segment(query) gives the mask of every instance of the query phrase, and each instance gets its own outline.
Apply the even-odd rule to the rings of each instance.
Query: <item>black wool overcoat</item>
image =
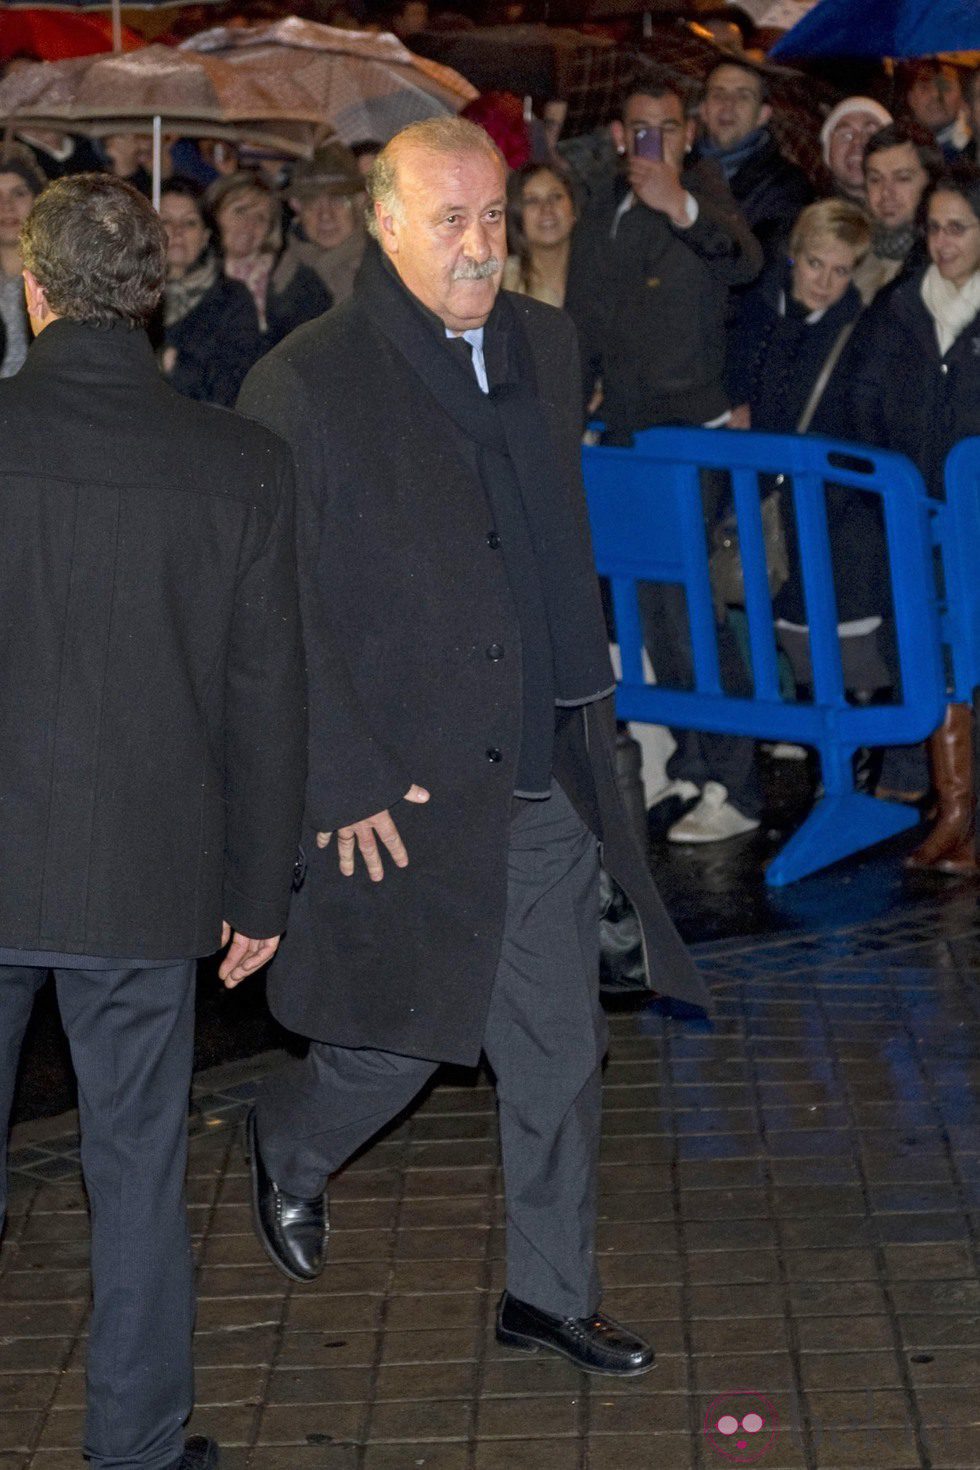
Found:
[[[284,928],[301,815],[305,770],[304,680],[294,553],[292,467],[288,450],[271,433],[224,410],[183,398],[161,379],[146,333],[56,320],[37,337],[20,372],[0,388],[0,946],[122,958],[177,959],[215,951],[224,919],[252,938],[273,936]]]
[[[299,552],[310,687],[310,770],[304,844],[310,861],[269,986],[272,1011],[290,1029],[334,1044],[369,1047],[467,1064],[477,1060],[503,931],[509,829],[521,717],[520,644],[516,611],[473,447],[366,308],[364,267],[352,298],[291,336],[251,370],[238,407],[280,432],[292,446],[297,466]],[[644,921],[650,964],[658,990],[704,1005],[708,996],[652,885],[619,804],[611,765],[609,699],[566,715],[559,760],[566,789],[602,836],[606,863],[634,899]],[[578,364],[574,330],[565,315],[525,297],[509,297],[532,350],[542,432],[550,435],[560,470],[559,493],[571,497],[580,549],[589,556],[580,466]],[[409,867],[400,871],[388,860],[384,881],[372,885],[359,858],[354,878],[339,875],[335,846],[318,850],[313,836],[389,807],[409,848]],[[401,799],[414,781],[431,790],[429,805],[409,805]],[[458,371],[447,350],[447,371]]]

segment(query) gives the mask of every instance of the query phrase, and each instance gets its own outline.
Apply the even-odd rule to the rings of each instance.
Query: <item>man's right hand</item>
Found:
[[[356,851],[360,850],[370,877],[375,883],[382,880],[384,872],[378,840],[386,847],[396,866],[405,868],[409,861],[406,849],[389,811],[385,809],[375,815],[337,830],[337,842],[340,872],[346,877],[354,874]],[[430,792],[413,783],[403,799],[416,804],[425,804],[430,798]],[[329,832],[317,832],[316,839],[318,847],[325,848],[329,843],[333,834]]]
[[[665,160],[651,160],[634,155],[629,159],[628,175],[633,193],[643,204],[666,215],[677,228],[684,230],[690,226],[691,219],[688,213],[688,196],[676,168]]]

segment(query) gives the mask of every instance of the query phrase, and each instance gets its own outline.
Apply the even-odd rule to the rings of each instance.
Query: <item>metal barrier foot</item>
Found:
[[[766,886],[779,887],[799,880],[833,863],[915,826],[920,819],[917,811],[899,803],[879,800],[858,792],[827,796],[820,799],[807,819],[769,864],[766,874]]]

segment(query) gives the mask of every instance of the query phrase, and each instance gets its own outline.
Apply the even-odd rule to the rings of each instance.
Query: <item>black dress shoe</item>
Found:
[[[289,1194],[279,1188],[265,1170],[258,1147],[255,1110],[251,1109],[246,1124],[247,1144],[252,1186],[253,1219],[258,1237],[270,1260],[293,1281],[309,1282],[321,1275],[325,1262],[325,1250],[328,1228],[324,1196],[308,1199]]]
[[[655,1353],[651,1346],[599,1312],[587,1318],[559,1318],[520,1301],[504,1291],[498,1306],[496,1337],[502,1344],[534,1352],[540,1347],[549,1348],[565,1357],[585,1372],[622,1376],[640,1376],[654,1367]]]
[[[169,1470],[216,1470],[219,1465],[219,1451],[217,1443],[212,1439],[201,1436],[194,1436],[187,1440],[181,1457],[173,1463]]]

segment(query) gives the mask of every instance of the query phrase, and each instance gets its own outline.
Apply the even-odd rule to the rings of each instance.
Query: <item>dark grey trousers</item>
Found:
[[[555,783],[548,801],[516,801],[508,854],[508,890],[504,936],[484,1033],[484,1051],[496,1077],[506,1207],[507,1287],[514,1296],[559,1316],[583,1317],[596,1310],[600,1295],[595,1249],[602,1062],[608,1033],[598,994],[598,870],[596,841]],[[313,1042],[305,1059],[291,1061],[267,1081],[257,1100],[257,1129],[265,1167],[284,1190],[310,1199],[323,1190],[328,1176],[411,1101],[437,1068],[437,1062],[379,1051],[344,1048]]]
[[[195,960],[164,967],[55,971],[58,999],[78,1082],[82,1167],[91,1212],[91,1263],[93,1300],[87,1363],[87,1411],[84,1450],[94,1470],[163,1470],[181,1456],[184,1425],[194,1403],[191,1346],[194,1302],[192,1262],[184,1192],[187,1157],[187,1105],[192,1072]],[[6,1139],[19,1051],[35,997],[48,969],[0,965],[0,1223],[6,1208]]]

